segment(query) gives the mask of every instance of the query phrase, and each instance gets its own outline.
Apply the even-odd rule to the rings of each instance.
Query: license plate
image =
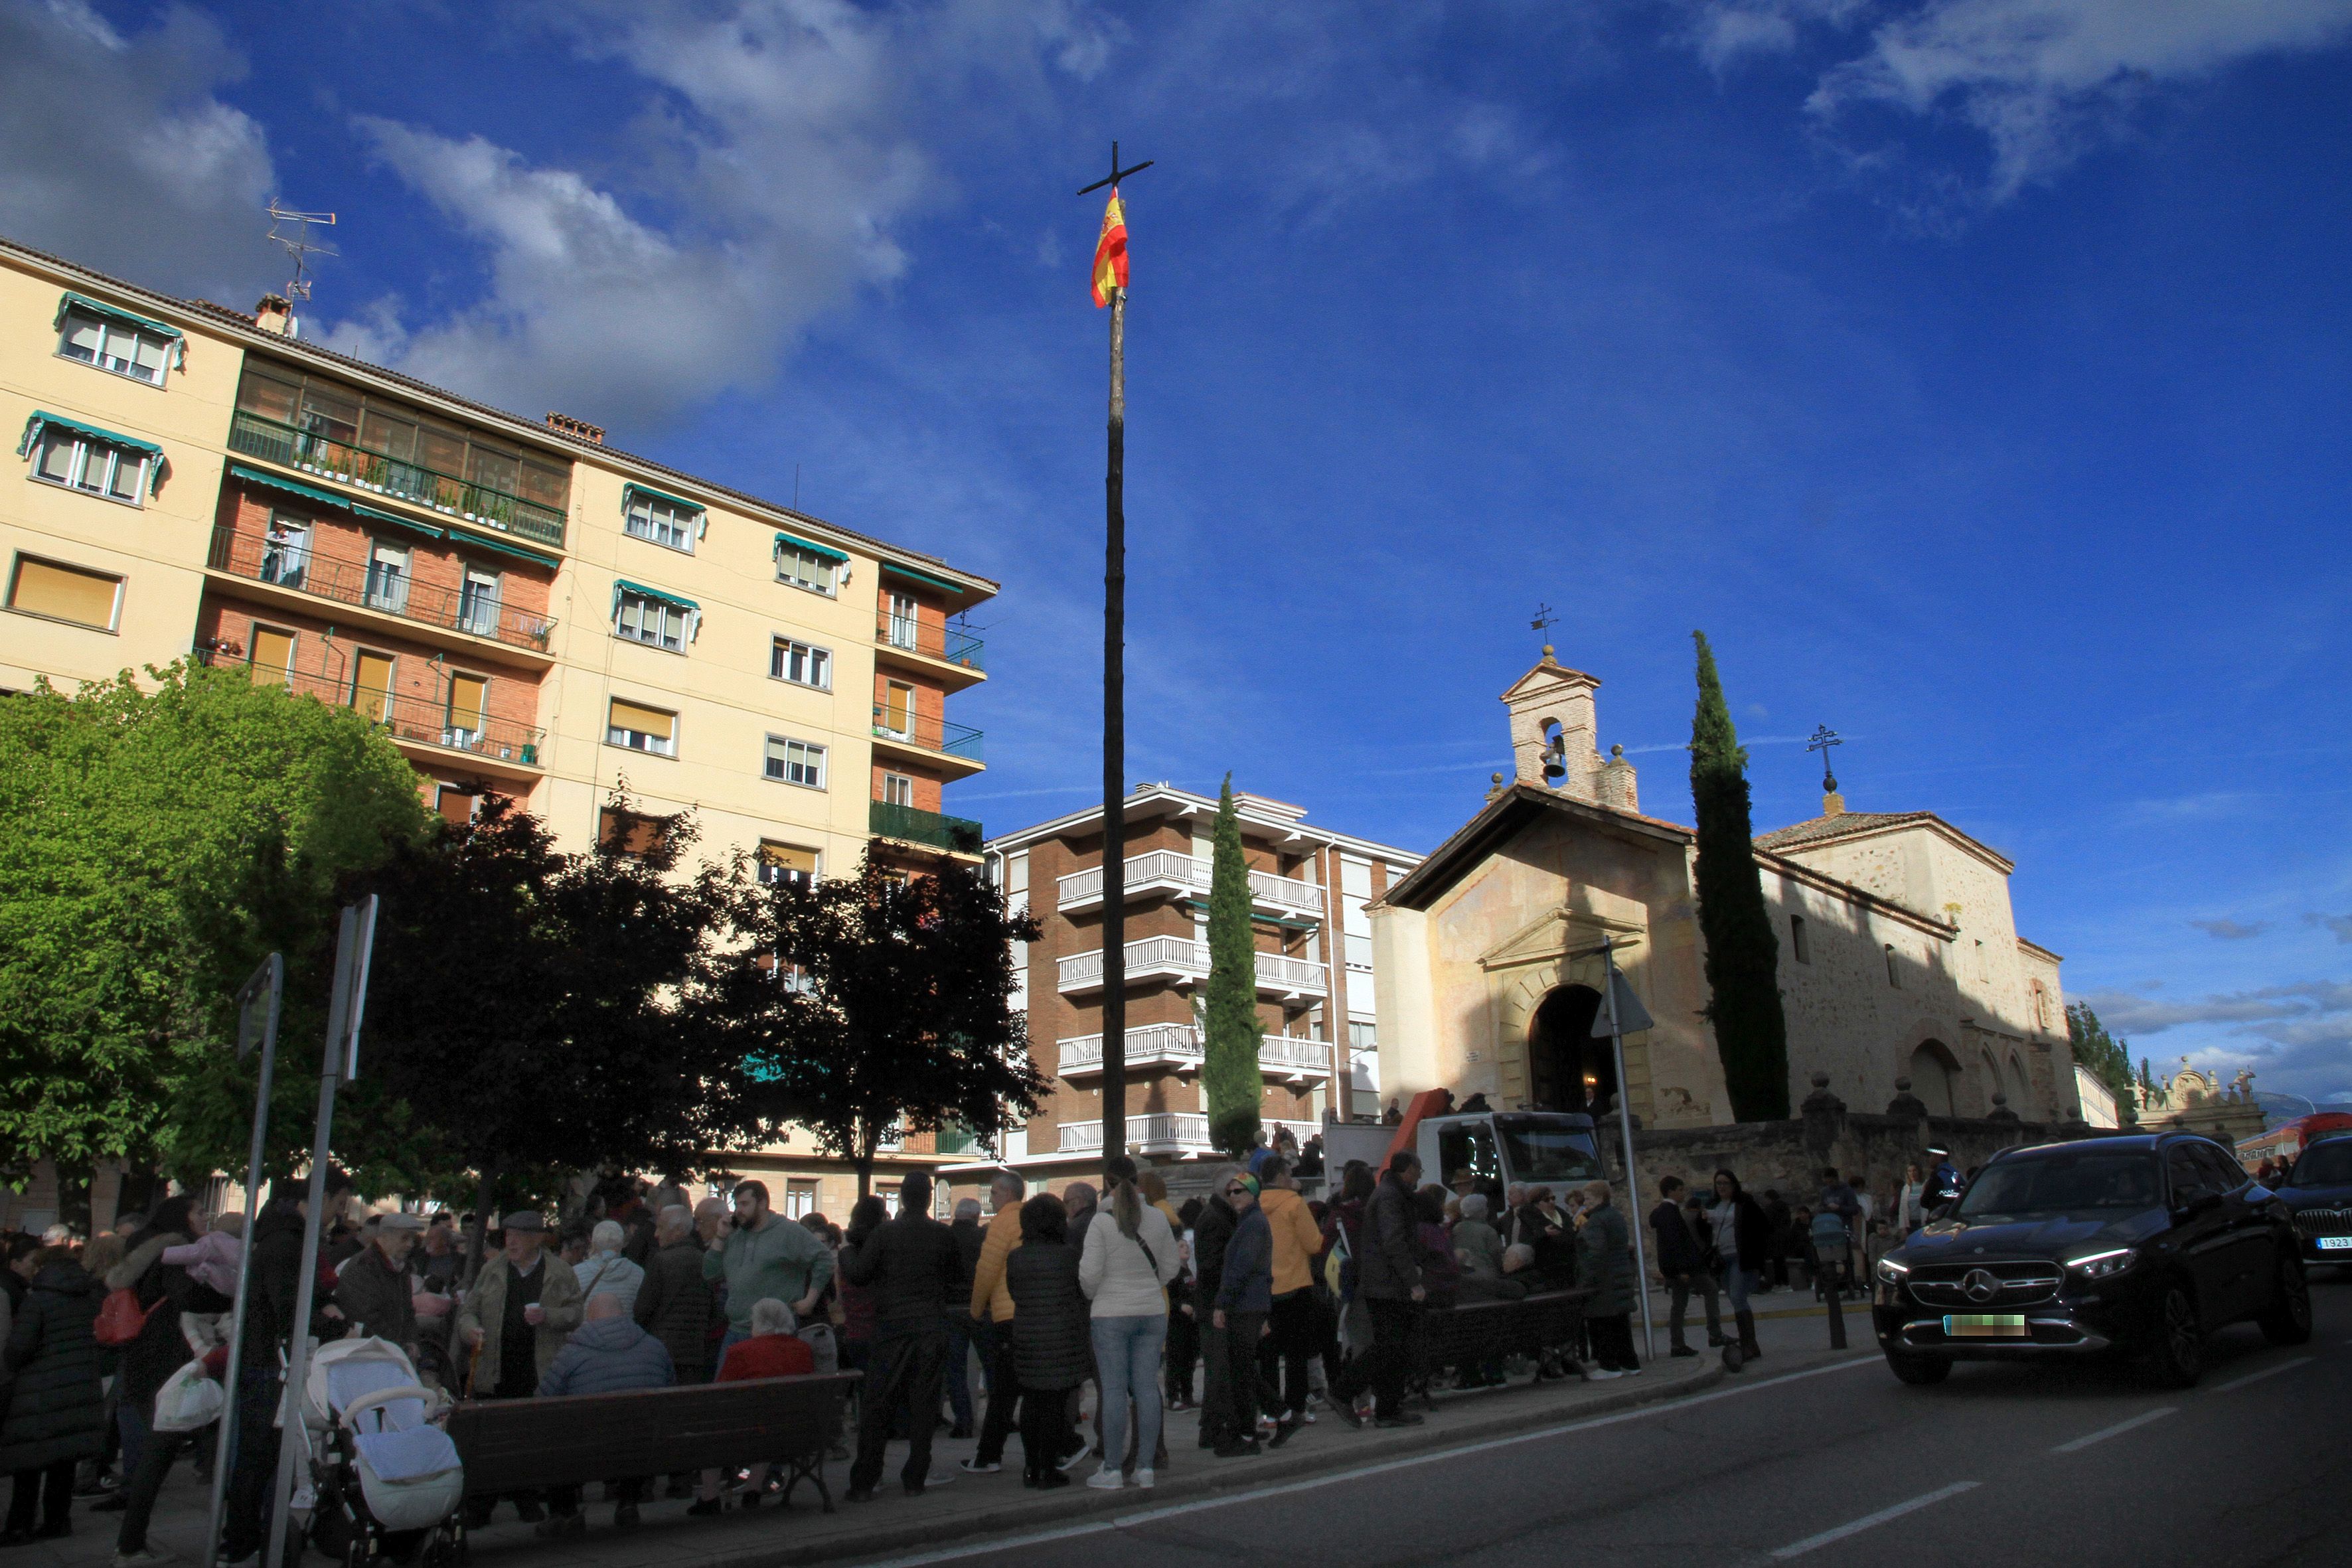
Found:
[[[2335,1236],[2316,1238],[2316,1245],[2320,1250],[2352,1250],[2352,1236]]]
[[[1944,1331],[1948,1337],[2030,1337],[2031,1331],[2024,1314],[1951,1314],[1943,1319]]]

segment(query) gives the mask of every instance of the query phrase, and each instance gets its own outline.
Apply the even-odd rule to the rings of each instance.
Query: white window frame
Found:
[[[694,612],[667,600],[623,589],[617,591],[613,620],[614,637],[666,651],[683,654],[693,638]],[[633,606],[638,611],[637,625],[643,628],[648,612],[657,613],[661,630],[651,637],[629,627],[629,614]],[[677,629],[676,641],[669,640],[668,630],[674,616]]]
[[[414,549],[404,542],[371,537],[366,559],[362,597],[366,607],[393,614],[406,614],[409,592],[414,583]],[[398,557],[397,569],[379,577],[379,552]],[[386,581],[397,584],[396,589],[387,591],[382,584]]]
[[[913,809],[913,780],[910,775],[885,771],[883,781],[883,800],[885,804],[901,806]]]
[[[629,502],[625,510],[625,533],[630,537],[691,555],[708,513],[700,507],[686,507],[639,489],[631,489]]]
[[[460,561],[459,628],[476,636],[496,637],[503,601],[503,571],[468,560]],[[487,592],[477,593],[477,577],[487,579]]]
[[[152,459],[148,454],[113,445],[58,426],[46,426],[32,447],[30,478],[38,482],[143,510]],[[61,447],[68,448],[66,478],[58,479],[47,472],[52,452]],[[125,461],[134,464],[129,494],[121,493],[119,485]],[[100,463],[97,484],[89,484],[93,458]]]
[[[668,712],[671,722],[671,734],[666,741],[648,732],[631,730],[614,724],[612,718],[612,699],[608,698],[606,743],[650,755],[674,758],[677,753],[678,713]],[[618,699],[651,711],[667,712],[627,699]]]
[[[165,386],[173,358],[181,347],[180,340],[139,329],[123,321],[77,307],[68,305],[59,321],[58,356],[144,384],[160,388]],[[95,356],[85,356],[70,344],[77,323],[93,325],[100,330],[100,345]],[[151,378],[139,368],[137,347],[143,342],[157,345],[156,373]],[[128,340],[133,352],[128,360],[110,353],[117,339]]]
[[[775,563],[776,579],[781,583],[829,598],[837,597],[839,574],[844,563],[790,544],[781,542],[776,546]],[[787,572],[787,557],[799,571]]]
[[[763,886],[781,885],[794,876],[806,878],[805,886],[813,886],[822,879],[823,850],[809,850],[805,846],[787,844],[781,840],[772,840],[782,847],[806,850],[817,862],[815,867],[805,872],[782,867],[754,853],[754,880]]]
[[[892,589],[887,597],[887,640],[892,647],[909,651],[917,650],[919,633],[919,602],[910,595]]]
[[[832,677],[833,653],[830,648],[776,635],[772,641],[771,679],[828,692],[833,689]],[[810,679],[803,679],[790,673],[794,655],[801,656],[800,661],[806,667]]]
[[[827,789],[827,746],[782,735],[769,734],[763,746],[762,774],[769,781],[820,791]]]

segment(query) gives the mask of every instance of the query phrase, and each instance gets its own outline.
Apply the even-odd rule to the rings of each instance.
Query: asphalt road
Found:
[[[2193,1391],[2156,1391],[2117,1368],[1963,1364],[1943,1386],[1901,1386],[1874,1353],[1786,1373],[1772,1356],[1726,1385],[1691,1399],[1529,1435],[1153,1510],[1139,1492],[1135,1510],[1109,1520],[881,1560],[906,1568],[936,1562],[1017,1563],[1024,1568],[1366,1568],[1461,1562],[1632,1565],[1905,1564],[1904,1568],[2197,1564],[2344,1564],[2352,1561],[2352,1272],[2314,1278],[2316,1331],[2307,1346],[2273,1349],[2250,1324],[2216,1337],[2203,1383]],[[1867,1342],[1867,1317],[1855,1315],[1856,1345]]]

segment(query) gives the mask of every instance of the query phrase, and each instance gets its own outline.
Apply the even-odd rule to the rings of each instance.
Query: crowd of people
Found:
[[[1428,1310],[1574,1287],[1584,1290],[1581,1333],[1535,1358],[1538,1377],[1618,1378],[1642,1373],[1631,1326],[1640,1290],[1628,1216],[1608,1185],[1504,1187],[1465,1171],[1429,1183],[1411,1152],[1330,1173],[1327,1197],[1302,1194],[1299,1166],[1320,1175],[1321,1149],[1274,1144],[1212,1173],[1205,1194],[1172,1203],[1161,1173],[1115,1157],[1093,1181],[1032,1195],[1011,1172],[937,1219],[929,1176],[908,1173],[896,1198],[863,1197],[841,1227],[821,1214],[779,1215],[758,1180],[697,1202],[679,1184],[609,1183],[561,1228],[527,1208],[484,1226],[481,1266],[467,1269],[469,1215],[350,1212],[349,1182],[333,1174],[310,1331],[323,1338],[366,1333],[403,1348],[425,1379],[461,1399],[549,1397],[851,1369],[865,1374],[833,1457],[849,1459],[848,1500],[876,1497],[892,1440],[907,1443],[897,1478],[907,1494],[1002,1468],[1016,1435],[1027,1487],[1091,1486],[1150,1488],[1168,1460],[1165,1414],[1198,1408],[1200,1446],[1223,1459],[1279,1447],[1324,1411],[1349,1426],[1418,1425],[1406,1395],[1414,1381],[1478,1387],[1503,1378],[1499,1356],[1431,1367],[1422,1336]],[[172,1197],[82,1245],[64,1234],[11,1238],[5,1278],[6,1403],[0,1464],[16,1480],[4,1544],[67,1534],[73,1500],[118,1514],[117,1568],[159,1561],[145,1539],[156,1498],[180,1458],[231,1468],[222,1553],[232,1564],[252,1556],[266,1536],[282,1355],[296,1309],[308,1192],[278,1183],[254,1224],[236,1453],[214,1455],[213,1432],[158,1426],[158,1397],[192,1356],[224,1361],[236,1280],[248,1244],[236,1215],[208,1216],[194,1197]],[[1725,1170],[1700,1194],[1668,1177],[1648,1221],[1671,1301],[1671,1353],[1686,1356],[1685,1309],[1701,1297],[1709,1343],[1757,1347],[1750,1299],[1804,1272],[1846,1268],[1873,1236],[1907,1234],[1959,1178],[1934,1156],[1879,1203],[1828,1171],[1816,1205],[1751,1195]],[[771,1468],[655,1477],[695,1515],[758,1506],[782,1485]],[[467,1501],[477,1528],[503,1502],[551,1538],[586,1529],[577,1488]],[[635,1524],[646,1482],[613,1485],[615,1526]],[[940,1427],[977,1446],[958,1466],[932,1463]]]

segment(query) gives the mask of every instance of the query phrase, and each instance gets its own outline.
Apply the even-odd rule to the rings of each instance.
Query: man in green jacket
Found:
[[[1642,1369],[1632,1342],[1630,1316],[1634,1304],[1633,1291],[1643,1284],[1635,1276],[1630,1234],[1623,1215],[1614,1206],[1608,1183],[1596,1181],[1584,1187],[1586,1205],[1580,1218],[1576,1246],[1578,1286],[1591,1292],[1583,1306],[1588,1336],[1598,1366],[1585,1374],[1589,1380],[1638,1374]]]
[[[830,1324],[810,1319],[835,1273],[831,1249],[806,1227],[773,1213],[764,1184],[749,1179],[735,1188],[733,1215],[719,1219],[716,1243],[705,1251],[701,1267],[705,1279],[725,1281],[729,1329],[721,1343],[720,1357],[736,1342],[751,1336],[751,1308],[763,1298],[788,1302],[802,1327],[798,1336],[810,1344],[820,1373],[837,1371],[838,1361]]]

